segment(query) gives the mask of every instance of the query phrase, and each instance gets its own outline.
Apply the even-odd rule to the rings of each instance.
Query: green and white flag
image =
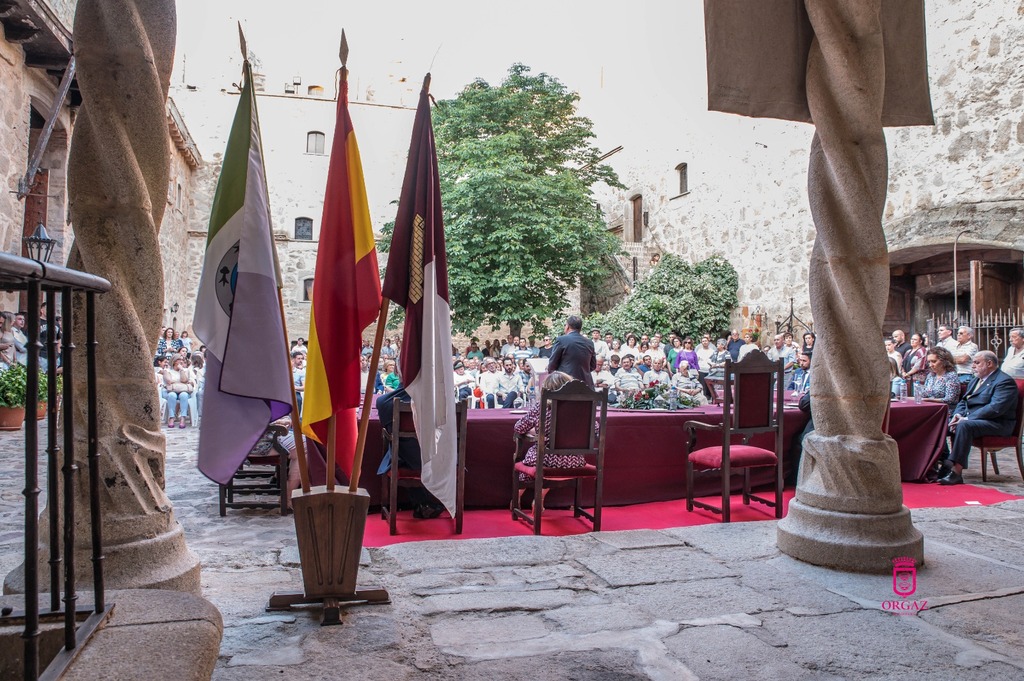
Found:
[[[293,387],[286,338],[279,305],[280,274],[272,231],[258,117],[249,61],[245,62],[241,95],[226,150],[211,213],[208,239],[193,325],[196,337],[207,346],[203,417],[201,421],[198,457],[199,470],[216,483],[227,483],[270,422],[290,413]]]

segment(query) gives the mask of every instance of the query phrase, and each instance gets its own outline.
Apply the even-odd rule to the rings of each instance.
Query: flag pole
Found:
[[[376,370],[380,357],[390,301],[387,297],[382,297],[368,375],[365,387],[363,403],[358,430],[357,442],[353,460],[349,489],[350,493],[356,493],[360,476],[371,407],[371,400],[374,390]],[[392,452],[392,456],[397,456],[397,452]],[[383,428],[386,424],[381,424]]]
[[[298,409],[297,400],[294,389],[291,390],[292,422],[293,436],[296,448],[302,490],[304,494],[310,493],[310,485],[307,460],[301,427],[301,419]],[[275,245],[271,239],[277,277],[279,310],[281,319],[289,378],[289,383],[293,384],[291,373],[292,364],[289,349],[289,342],[280,276],[280,272]],[[240,21],[237,24],[241,51],[244,63],[248,63],[248,55],[247,42]],[[288,481],[279,481],[280,485],[285,486]],[[252,95],[255,99],[255,90]]]
[[[310,493],[310,481],[307,457],[304,445],[304,437],[301,425],[301,418],[298,408],[297,399],[294,388],[291,392],[293,438],[295,443],[302,491],[304,495]],[[278,288],[278,299],[285,339],[286,354],[288,358],[289,373],[291,373],[291,357],[288,346],[288,335],[282,290]],[[282,485],[286,485],[287,481],[278,481]]]
[[[372,353],[370,369],[364,393],[364,401],[358,430],[358,434],[350,481],[350,492],[355,492],[358,485],[368,428],[371,396],[374,383],[374,378],[380,355],[390,302],[388,297],[382,296]],[[430,75],[429,72],[424,79],[423,90],[429,90]],[[343,53],[348,52],[343,31],[342,44]],[[397,456],[397,452],[392,452],[392,456]]]
[[[325,476],[325,483],[327,492],[333,492],[335,488],[336,464],[337,457],[336,446],[336,414],[332,413],[328,420],[326,469]],[[339,53],[339,58],[341,63],[340,74],[340,83],[347,82],[348,71],[346,66],[349,50],[344,28],[342,30]],[[357,488],[353,487],[351,491],[355,494]]]

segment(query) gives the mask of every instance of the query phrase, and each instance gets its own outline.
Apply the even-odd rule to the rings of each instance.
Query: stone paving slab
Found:
[[[216,487],[195,470],[196,431],[175,429],[168,437],[167,490],[193,550],[203,560],[202,594],[220,609],[225,625],[214,679],[248,681],[296,678],[447,679],[734,679],[738,678],[996,680],[1024,678],[1021,614],[1024,601],[1024,500],[991,506],[915,510],[914,517],[925,538],[927,565],[918,571],[918,592],[911,598],[929,601],[928,610],[895,616],[880,607],[893,598],[891,575],[849,575],[797,562],[776,550],[774,521],[585,535],[407,543],[363,551],[359,583],[389,589],[391,603],[346,607],[342,626],[321,628],[317,607],[268,614],[264,609],[271,592],[302,588],[292,520],[273,511],[229,510],[226,518],[218,516]],[[10,459],[0,458],[0,568],[11,569],[20,561],[22,481]],[[1024,496],[1021,480],[1003,474],[990,486]],[[0,448],[18,447],[18,435],[0,435]]]

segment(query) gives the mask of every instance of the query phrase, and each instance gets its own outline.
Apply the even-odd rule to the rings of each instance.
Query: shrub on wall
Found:
[[[727,334],[732,312],[737,305],[738,276],[734,267],[721,256],[714,256],[692,265],[676,255],[666,253],[648,277],[637,285],[630,296],[606,313],[598,313],[586,319],[584,333],[595,327],[623,339],[627,333],[646,334],[674,332],[682,336],[695,336],[710,332],[714,338]]]

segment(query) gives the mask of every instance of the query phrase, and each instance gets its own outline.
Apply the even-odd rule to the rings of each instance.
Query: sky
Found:
[[[622,143],[624,136],[653,127],[649,123],[671,111],[684,116],[706,111],[702,2],[698,0],[638,0],[631,4],[608,0],[501,3],[440,0],[430,3],[388,0],[362,3],[340,3],[309,0],[293,0],[283,3],[261,0],[178,0],[178,43],[174,84],[221,89],[238,81],[242,64],[235,23],[241,21],[250,49],[262,63],[269,92],[282,93],[284,84],[299,75],[304,93],[306,86],[319,83],[332,95],[342,27],[348,36],[351,99],[366,99],[370,90],[375,102],[413,106],[425,72],[432,72],[431,93],[438,98],[451,98],[476,78],[499,83],[511,64],[521,62],[553,76],[581,95],[580,112],[594,120],[599,145],[604,151]]]

